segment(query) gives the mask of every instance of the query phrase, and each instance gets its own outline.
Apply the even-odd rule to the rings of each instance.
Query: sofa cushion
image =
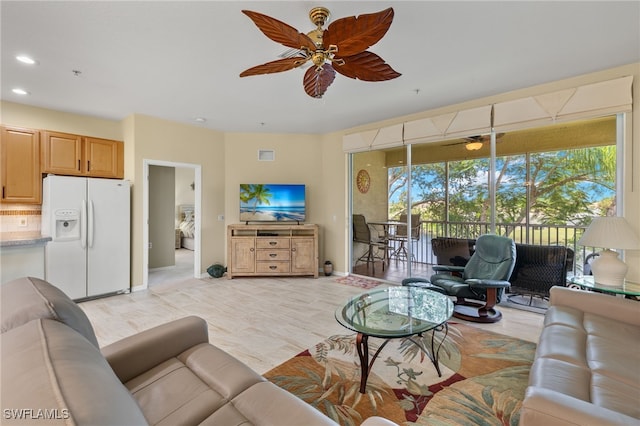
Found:
[[[640,418],[640,406],[637,399],[640,394],[640,327],[607,317],[609,312],[603,310],[602,315],[582,311],[574,307],[552,304],[545,316],[544,325],[536,352],[536,358],[531,368],[529,385],[554,391],[590,403],[595,407],[607,409],[634,418]],[[594,297],[604,297],[603,302],[609,302],[618,298],[606,295],[594,295]]]
[[[296,419],[304,419],[304,425],[336,425],[333,421],[299,399],[269,382],[238,360],[215,346],[206,343],[195,346],[128,381],[125,384],[140,406],[150,424],[158,425],[192,424],[215,425],[285,425],[295,424]]]
[[[99,347],[92,325],[83,310],[58,288],[43,280],[31,277],[23,277],[0,285],[1,303],[1,329],[3,333],[14,328],[22,325],[34,319],[43,318],[52,319],[63,323],[75,330],[92,343],[95,347]]]
[[[135,401],[113,372],[99,350],[82,336],[61,322],[48,319],[35,319],[21,326],[10,329],[0,335],[2,359],[2,400],[3,424],[30,424],[39,423],[43,416],[47,416],[48,424],[105,425],[146,425],[147,421]],[[22,421],[16,420],[20,409],[28,409],[22,412]]]
[[[319,411],[292,394],[278,387],[270,382],[261,382],[252,386],[234,398],[232,402],[235,408],[246,416],[253,425],[279,425],[283,426],[287,425],[324,426],[339,426]],[[388,425],[393,423],[382,422],[381,424]],[[298,422],[297,419],[304,419],[304,422]]]
[[[150,423],[156,425],[182,423],[198,424],[213,415],[227,418],[244,419],[237,424],[248,421],[237,410],[226,407],[222,412],[217,413],[236,396],[251,386],[264,380],[261,376],[227,353],[210,344],[200,344],[175,357],[169,359],[146,372],[126,382],[126,386],[137,401]]]

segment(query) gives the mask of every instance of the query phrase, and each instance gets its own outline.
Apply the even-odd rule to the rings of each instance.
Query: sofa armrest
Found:
[[[630,300],[611,295],[555,286],[550,289],[550,306],[558,305],[572,308],[611,319],[628,324],[636,325],[640,325],[640,313],[638,301]]]
[[[201,318],[194,316],[189,316],[141,332],[123,339],[101,348],[102,353],[119,379],[124,383],[148,370],[196,345],[209,342],[207,323]]]
[[[519,426],[534,425],[556,426],[581,425],[618,426],[636,424],[638,420],[632,417],[593,404],[552,390],[533,386],[528,386],[520,413]]]

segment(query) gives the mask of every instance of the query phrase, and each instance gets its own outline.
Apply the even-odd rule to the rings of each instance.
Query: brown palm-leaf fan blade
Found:
[[[285,46],[295,49],[307,48],[311,51],[315,51],[316,47],[313,41],[305,34],[301,33],[297,30],[289,25],[276,19],[260,13],[247,10],[241,11],[248,16],[255,24],[268,38]]]
[[[316,98],[321,98],[328,88],[333,82],[335,78],[335,69],[328,63],[326,63],[320,68],[314,66],[308,69],[304,75],[303,84],[305,92],[310,96]]]
[[[343,65],[336,64],[334,67],[335,71],[347,77],[367,81],[383,81],[398,78],[401,74],[397,72],[380,57],[372,52],[365,51],[352,56],[336,58],[344,61]]]
[[[304,64],[309,59],[301,57],[292,57],[290,58],[286,58],[273,61],[247,69],[240,74],[240,77],[243,77],[255,75],[275,73],[291,70]]]
[[[331,45],[336,45],[338,48],[337,55],[342,57],[354,55],[367,49],[376,43],[385,35],[393,20],[394,14],[393,8],[389,8],[382,11],[371,14],[364,14],[357,17],[353,16],[339,19],[329,25],[323,34],[323,44],[326,50]]]

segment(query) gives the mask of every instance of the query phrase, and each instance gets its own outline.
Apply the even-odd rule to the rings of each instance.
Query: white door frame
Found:
[[[149,230],[149,166],[153,165],[156,166],[190,168],[194,170],[195,194],[195,204],[194,209],[195,219],[194,242],[194,267],[193,278],[200,278],[201,264],[201,165],[189,163],[182,163],[158,160],[143,159],[143,266],[143,281],[141,289],[148,289]]]

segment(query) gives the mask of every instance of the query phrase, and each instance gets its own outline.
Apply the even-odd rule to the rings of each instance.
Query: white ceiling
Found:
[[[201,1],[191,2],[173,1],[107,2],[86,1],[1,1],[2,100],[116,120],[138,113],[228,132],[325,133],[618,66],[640,61],[640,1],[505,2],[369,1]],[[321,100],[306,96],[302,86],[303,70],[297,69],[282,73],[239,78],[240,71],[276,59],[286,48],[266,38],[241,10],[252,10],[274,17],[305,33],[313,29],[307,12],[318,4],[330,8],[332,21],[341,17],[376,12],[392,5],[395,11],[394,21],[385,37],[370,49],[403,75],[387,82],[361,82],[339,75]],[[39,63],[29,67],[14,60],[17,54],[29,54]],[[20,97],[10,90],[19,86],[31,93]],[[194,122],[195,117],[206,117],[204,125]],[[77,77],[72,70],[82,71]]]

